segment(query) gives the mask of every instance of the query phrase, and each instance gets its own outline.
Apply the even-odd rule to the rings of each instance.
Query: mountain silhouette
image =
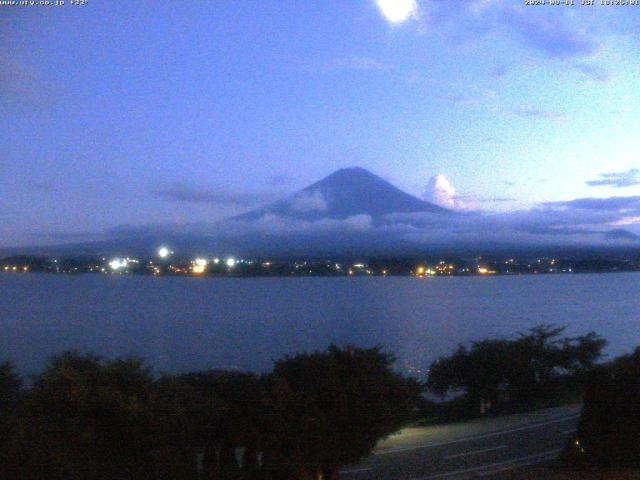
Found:
[[[378,176],[360,167],[355,167],[338,170],[321,180],[286,198],[269,205],[236,217],[241,220],[253,220],[269,214],[279,216],[311,221],[323,218],[342,219],[358,215],[368,215],[375,219],[388,214],[397,213],[429,212],[443,214],[452,213],[451,211],[431,203],[426,202],[404,192]]]

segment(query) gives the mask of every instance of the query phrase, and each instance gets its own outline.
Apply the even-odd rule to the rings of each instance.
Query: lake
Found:
[[[12,359],[23,374],[37,372],[52,353],[68,349],[93,352],[108,357],[135,355],[144,357],[157,373],[212,368],[238,368],[262,372],[270,369],[273,360],[287,354],[324,348],[331,343],[365,346],[379,345],[398,356],[398,366],[407,372],[420,373],[438,356],[448,354],[461,342],[499,336],[510,336],[542,323],[566,325],[569,336],[595,331],[610,341],[607,351],[611,356],[628,352],[640,344],[640,273],[418,278],[404,277],[314,278],[202,278],[92,275],[4,274],[0,275],[0,360]]]

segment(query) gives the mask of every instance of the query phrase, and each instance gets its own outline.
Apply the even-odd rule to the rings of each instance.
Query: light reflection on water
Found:
[[[432,359],[451,352],[459,343],[490,337],[510,335],[542,323],[567,324],[570,336],[594,330],[610,340],[609,353],[621,354],[640,344],[640,273],[615,274],[430,278],[251,278],[235,279],[104,276],[92,275],[0,274],[0,360],[12,359],[24,374],[37,371],[51,353],[67,349],[89,351],[107,356],[141,355],[160,372],[210,368],[233,368],[265,371],[271,367],[271,360],[286,354],[325,348],[331,342],[364,346],[380,345],[398,356],[398,366],[410,374],[423,375]]]

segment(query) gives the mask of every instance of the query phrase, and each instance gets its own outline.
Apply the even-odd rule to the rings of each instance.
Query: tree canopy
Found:
[[[593,332],[577,337],[560,337],[566,328],[543,325],[533,328],[514,339],[495,339],[472,342],[470,347],[462,345],[449,357],[440,358],[431,365],[428,376],[427,386],[433,392],[443,397],[460,392],[466,395],[472,405],[479,406],[479,413],[484,413],[493,406],[510,402],[526,402],[544,396],[563,380],[580,377],[593,368],[607,342]]]
[[[270,412],[271,428],[275,443],[271,453],[276,464],[284,465],[300,478],[332,478],[340,467],[358,460],[370,453],[378,440],[394,432],[413,416],[422,389],[417,381],[402,376],[393,371],[393,356],[381,352],[379,348],[364,349],[349,347],[342,349],[332,345],[327,351],[288,357],[275,363],[273,374],[265,380]]]
[[[10,364],[0,364],[0,478],[10,480],[48,479],[57,480],[157,479],[180,480],[189,478],[244,479],[314,479],[335,477],[338,468],[368,454],[380,438],[393,432],[410,419],[420,392],[420,384],[393,371],[393,358],[377,349],[341,348],[332,345],[327,351],[293,356],[277,361],[272,373],[260,377],[246,372],[211,370],[155,377],[141,359],[108,360],[92,355],[68,352],[54,356],[28,389],[21,390],[19,379]]]

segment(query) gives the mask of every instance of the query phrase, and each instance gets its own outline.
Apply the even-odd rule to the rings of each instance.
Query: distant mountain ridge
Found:
[[[385,180],[363,168],[353,167],[339,170],[287,198],[236,217],[240,220],[254,220],[267,215],[273,215],[311,221],[324,218],[335,219],[343,219],[358,215],[368,215],[374,218],[379,218],[387,214],[425,212],[444,214],[454,213],[447,209],[419,199],[399,189]]]

